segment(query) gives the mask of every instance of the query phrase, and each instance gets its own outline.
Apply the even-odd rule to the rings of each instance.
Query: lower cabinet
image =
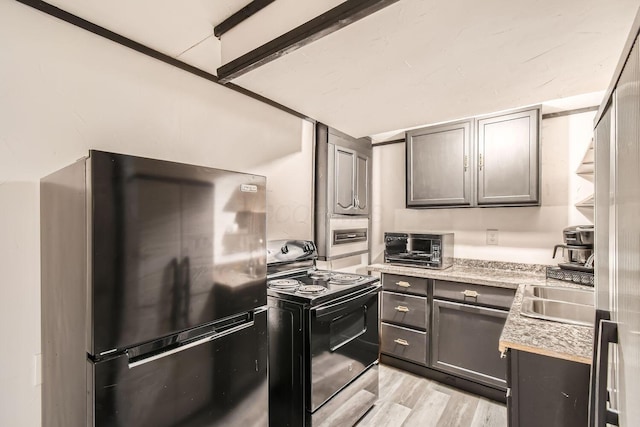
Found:
[[[482,383],[506,389],[506,375],[507,371],[506,360],[500,357],[498,349],[498,342],[508,314],[507,311],[499,310],[447,301],[433,300],[433,330],[431,348],[431,365],[435,368]]]
[[[381,314],[381,361],[503,402],[507,385],[507,363],[498,350],[499,339],[516,290],[448,281],[383,274],[382,282],[383,286]]]
[[[507,396],[508,423],[509,427],[583,427],[588,425],[589,384],[590,372],[590,365],[517,350],[509,349],[507,353],[508,372],[507,383],[508,387]]]

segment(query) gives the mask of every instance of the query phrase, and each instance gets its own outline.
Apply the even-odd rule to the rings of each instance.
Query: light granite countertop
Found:
[[[465,282],[466,283],[506,288],[517,289],[519,284],[545,284],[546,280],[544,273],[540,273],[526,270],[517,270],[457,265],[441,270],[386,264],[372,264],[367,267],[369,271],[435,279]]]
[[[491,262],[465,262],[457,259],[453,266],[443,270],[385,264],[372,264],[367,267],[368,271],[462,282],[481,285],[517,289],[515,297],[499,341],[499,351],[505,351],[510,348],[591,365],[593,340],[593,327],[580,326],[526,317],[520,314],[525,285],[530,284],[569,287],[590,288],[568,282],[545,278],[544,266],[522,264]]]
[[[590,326],[580,326],[522,316],[521,311],[525,285],[520,285],[517,291],[499,341],[499,351],[505,351],[510,348],[586,364],[592,364],[594,328]],[[588,289],[588,287],[552,279],[548,279],[547,285],[577,287]]]

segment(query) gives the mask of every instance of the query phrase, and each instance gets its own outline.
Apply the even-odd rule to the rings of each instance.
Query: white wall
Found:
[[[455,235],[455,257],[465,258],[543,264],[554,264],[560,261],[552,258],[553,245],[562,243],[562,229],[569,225],[593,223],[593,210],[578,210],[573,204],[585,198],[592,189],[592,183],[576,175],[575,171],[593,135],[593,119],[596,112],[591,112],[542,120],[541,138],[541,207],[481,208],[431,209],[405,209],[405,145],[401,143],[374,147],[373,158],[373,244],[372,261],[383,262],[383,232],[396,230],[406,231],[453,231]],[[499,245],[486,245],[486,229],[499,229]]]
[[[40,426],[40,387],[35,385],[34,357],[40,350],[39,179],[83,156],[92,148],[267,175],[268,197],[268,238],[296,237],[312,238],[311,203],[312,125],[306,122],[227,89],[164,64],[40,13],[15,1],[0,0],[0,255],[2,274],[0,305],[0,426]]]

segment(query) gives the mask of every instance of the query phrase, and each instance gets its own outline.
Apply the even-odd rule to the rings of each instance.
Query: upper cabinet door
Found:
[[[335,174],[334,213],[341,214],[354,214],[356,207],[355,178],[356,153],[352,150],[337,146],[335,148]]]
[[[460,205],[470,205],[472,201],[471,194],[471,178],[470,161],[471,153],[470,148],[472,124],[471,120],[452,124],[434,126],[408,132],[406,138],[407,160],[407,172],[406,195],[407,207],[418,207]]]
[[[355,174],[356,188],[355,186],[356,194],[355,207],[358,214],[367,215],[370,211],[368,197],[369,191],[369,176],[368,172],[369,166],[369,157],[360,153],[356,154]]]
[[[477,135],[478,143],[476,163],[477,169],[477,199],[478,205],[507,204],[539,204],[539,145],[538,141],[539,119],[539,108],[525,111],[479,119],[477,123]]]

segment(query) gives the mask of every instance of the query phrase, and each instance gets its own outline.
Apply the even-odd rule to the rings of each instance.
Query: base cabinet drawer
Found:
[[[382,308],[381,321],[386,322],[400,324],[404,326],[426,330],[427,328],[428,308],[427,297],[413,296],[383,291],[382,298]]]
[[[382,283],[383,289],[388,291],[418,295],[427,296],[427,284],[429,279],[423,278],[391,274],[383,274],[382,279]]]
[[[498,307],[509,310],[512,304],[517,289],[495,287],[465,283],[436,280],[434,282],[434,298],[439,298],[459,301],[465,303],[484,305]]]
[[[381,322],[381,344],[380,348],[383,353],[424,365],[427,365],[427,333],[415,330],[387,324]]]

